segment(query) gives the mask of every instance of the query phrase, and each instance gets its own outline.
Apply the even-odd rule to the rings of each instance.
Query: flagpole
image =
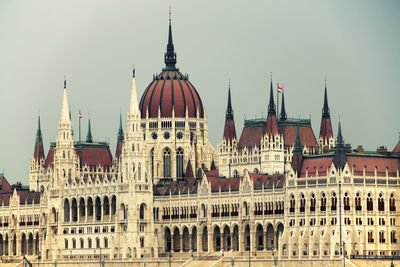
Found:
[[[81,112],[79,109],[79,144],[81,141]]]
[[[279,88],[278,90],[279,86],[279,83],[277,83],[277,118],[279,121]]]

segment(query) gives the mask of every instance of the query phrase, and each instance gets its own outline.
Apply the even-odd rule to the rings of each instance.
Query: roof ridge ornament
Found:
[[[271,75],[270,92],[270,96],[268,108],[268,114],[271,114],[276,115],[275,104],[274,105],[273,89],[272,73],[271,71]]]
[[[325,77],[325,86],[324,99],[324,103],[322,113],[323,111],[322,115],[323,117],[328,118],[330,117],[330,110],[328,105],[327,88],[327,80]]]

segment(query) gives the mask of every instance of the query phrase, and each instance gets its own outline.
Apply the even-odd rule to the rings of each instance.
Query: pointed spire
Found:
[[[303,151],[300,139],[299,126],[297,126],[296,137],[295,146],[294,144],[293,154],[302,154],[302,149]]]
[[[285,108],[284,93],[282,90],[282,103],[280,115],[280,120],[286,120],[287,118],[287,116]]]
[[[64,80],[64,89],[62,103],[62,108],[60,121],[65,122],[70,122],[70,116],[68,104],[67,93],[66,84],[66,80]]]
[[[273,87],[272,76],[271,77],[270,92],[270,96],[268,108],[268,114],[272,114],[276,115],[276,111],[274,101],[273,91]]]
[[[38,127],[36,135],[36,139],[34,151],[34,156],[35,160],[39,160],[43,158],[44,158],[44,150],[43,146],[41,129],[40,120],[40,115],[38,115]]]
[[[139,111],[137,96],[136,82],[135,79],[135,69],[133,66],[133,73],[131,91],[130,106],[129,113],[130,115],[134,115],[138,113]]]
[[[228,97],[228,101],[226,113],[226,119],[233,119],[233,111],[231,101],[231,95],[230,84],[230,80],[229,82]]]
[[[346,163],[346,157],[344,145],[344,141],[342,135],[341,128],[341,124],[339,120],[338,128],[338,132],[336,144],[334,154],[333,162],[336,168],[340,170],[341,170],[345,167]]]
[[[326,83],[326,79],[325,82],[325,86],[324,99],[324,103],[322,113],[322,117],[329,118],[330,116],[330,110],[328,105],[327,88]]]
[[[189,160],[186,168],[185,175],[186,178],[190,178],[194,177],[193,170],[190,159]]]
[[[213,158],[211,163],[210,170],[216,170],[216,168],[214,158]]]
[[[176,54],[174,50],[174,47],[172,37],[171,17],[171,8],[169,8],[169,32],[168,39],[167,50],[165,54],[165,59],[166,69],[168,69],[172,70],[176,69],[175,65],[177,60],[176,59]]]
[[[343,149],[344,151],[344,142],[341,130],[341,125],[340,120],[338,126],[338,131],[336,143],[335,150],[341,150]]]
[[[124,140],[124,136],[122,124],[122,115],[120,114],[119,130],[118,131],[118,142],[122,142]]]
[[[40,115],[38,115],[38,126],[36,136],[36,141],[37,143],[42,142],[42,137],[41,126],[40,119]]]
[[[90,119],[89,117],[88,124],[88,131],[86,139],[87,144],[88,143],[92,143],[93,141],[91,131],[91,124]]]

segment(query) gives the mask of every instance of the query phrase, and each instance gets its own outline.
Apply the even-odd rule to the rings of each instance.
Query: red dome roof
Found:
[[[141,112],[141,117],[145,119],[147,110],[148,110],[149,118],[158,118],[158,110],[160,109],[161,113],[161,117],[172,117],[172,109],[174,109],[175,117],[185,117],[186,109],[188,112],[188,116],[193,118],[197,116],[197,112],[199,112],[199,117],[203,119],[204,115],[203,106],[199,95],[193,85],[189,82],[188,77],[183,75],[176,69],[168,70],[164,69],[163,72],[156,76],[146,89],[142,96],[139,107]]]

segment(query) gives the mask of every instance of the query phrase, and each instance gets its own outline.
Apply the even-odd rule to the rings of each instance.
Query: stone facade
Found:
[[[287,119],[284,101],[279,119],[274,104],[272,81],[267,119],[247,120],[241,135],[237,140],[229,91],[229,97],[224,136],[215,150],[208,140],[207,114],[193,86],[177,69],[170,25],[170,36],[165,59],[166,66],[160,74],[156,74],[139,103],[133,71],[130,103],[124,134],[121,121],[116,156],[112,157],[108,144],[92,141],[90,129],[85,142],[75,142],[68,106],[67,87],[65,82],[57,139],[45,157],[43,150],[42,135],[39,122],[33,159],[30,163],[29,188],[17,184],[10,186],[4,177],[0,177],[0,254],[10,257],[41,254],[43,261],[102,260],[126,262],[139,258],[187,257],[191,254],[200,255],[245,255],[274,256],[286,261],[337,260],[342,255],[399,255],[400,247],[398,240],[400,218],[398,209],[400,144],[391,152],[381,149],[375,153],[368,153],[359,148],[354,150],[344,144],[340,126],[337,139],[333,137],[326,88],[320,136],[317,143],[309,120]]]

